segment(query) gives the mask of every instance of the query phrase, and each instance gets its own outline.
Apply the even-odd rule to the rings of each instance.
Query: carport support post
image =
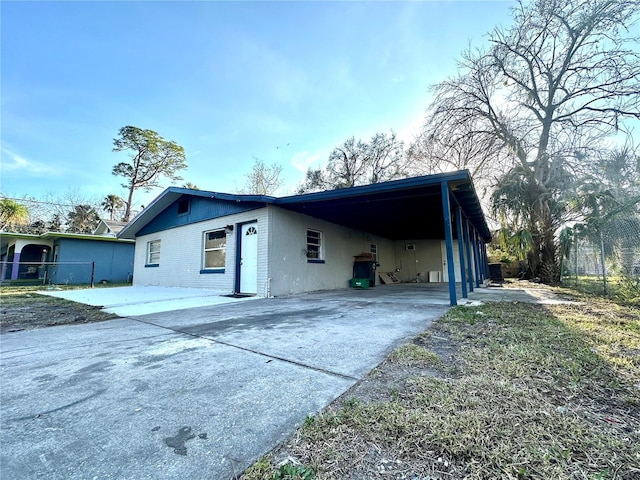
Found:
[[[476,274],[475,279],[476,277],[476,287],[480,288],[481,281],[480,276],[481,278],[480,267],[480,252],[478,243],[476,230],[474,228],[473,233],[473,239],[472,244],[473,242],[474,262],[474,266]]]
[[[484,279],[488,279],[489,278],[488,257],[486,245],[485,243],[482,243],[483,259],[484,275]]]
[[[467,260],[469,278],[468,276],[468,283],[469,291],[472,292],[475,290],[473,285],[474,281],[474,270],[471,261],[471,246],[469,236],[469,220],[465,217],[464,234],[465,248]]]
[[[464,252],[463,231],[463,227],[462,210],[459,205],[456,211],[456,222],[457,236],[459,251],[459,255],[461,274],[461,281],[462,297],[466,298],[468,297],[466,281],[466,264]]]
[[[446,250],[448,277],[450,300],[450,306],[457,306],[456,289],[455,274],[453,252],[453,236],[451,220],[451,216],[449,192],[448,182],[444,181],[441,184],[441,191],[444,223]]]

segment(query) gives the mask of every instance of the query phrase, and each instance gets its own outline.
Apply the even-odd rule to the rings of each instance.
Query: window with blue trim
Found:
[[[213,231],[205,232],[204,235],[203,270],[220,270],[225,268],[226,260],[226,231],[223,229]]]

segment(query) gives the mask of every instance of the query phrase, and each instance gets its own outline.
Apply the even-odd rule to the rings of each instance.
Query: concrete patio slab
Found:
[[[152,313],[239,302],[255,299],[256,297],[235,298],[229,297],[227,292],[190,288],[177,288],[150,286],[128,286],[124,287],[102,288],[71,290],[44,290],[37,293],[100,307],[106,312],[115,314],[122,317],[141,315]]]

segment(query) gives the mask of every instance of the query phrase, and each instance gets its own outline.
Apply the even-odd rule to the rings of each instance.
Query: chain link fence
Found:
[[[600,230],[574,239],[573,243],[562,259],[561,269],[562,275],[561,280],[564,285],[584,292],[602,294],[620,299],[626,302],[640,302],[640,222],[630,219],[628,221],[607,225]]]
[[[93,285],[102,279],[96,278],[96,262],[0,262],[0,285]]]

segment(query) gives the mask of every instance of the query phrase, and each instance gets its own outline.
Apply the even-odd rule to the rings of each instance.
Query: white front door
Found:
[[[257,223],[243,224],[241,228],[240,265],[240,293],[248,293],[257,294],[257,268],[258,236]]]
[[[455,282],[461,282],[461,273],[459,252],[459,248],[458,243],[456,238],[453,243],[454,268],[455,274]],[[448,282],[449,278],[447,262],[446,247],[446,241],[442,241],[441,244],[442,259],[443,271],[443,282]]]

